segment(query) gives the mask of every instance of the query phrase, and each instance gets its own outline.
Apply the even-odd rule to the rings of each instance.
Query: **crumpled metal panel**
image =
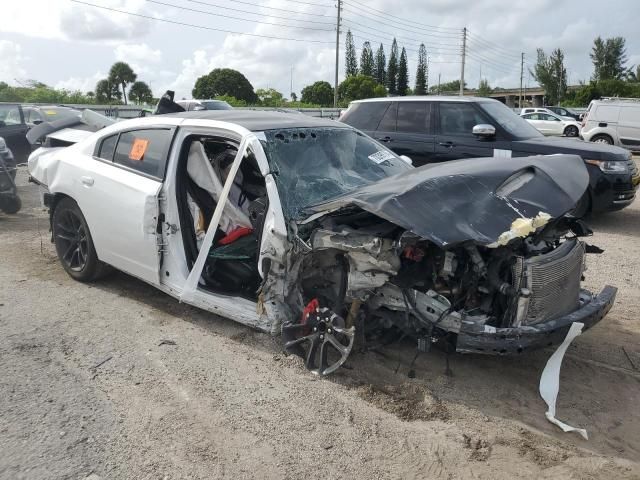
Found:
[[[471,240],[480,245],[489,245],[497,242],[502,233],[509,231],[514,220],[521,218],[533,218],[544,212],[555,218],[562,216],[575,207],[588,186],[589,177],[582,158],[572,155],[554,155],[505,159],[501,158],[481,158],[426,165],[355,190],[350,193],[307,209],[309,214],[355,206],[391,222],[442,247]]]

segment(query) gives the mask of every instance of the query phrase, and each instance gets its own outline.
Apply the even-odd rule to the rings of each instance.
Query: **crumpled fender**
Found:
[[[347,194],[310,208],[309,214],[339,210],[344,207],[355,206],[397,225],[442,247],[471,240],[480,245],[495,246],[530,230],[524,223],[538,229],[552,219],[560,217],[574,208],[588,187],[589,175],[581,157],[574,155],[552,155],[514,158],[478,158],[426,165],[363,187]]]

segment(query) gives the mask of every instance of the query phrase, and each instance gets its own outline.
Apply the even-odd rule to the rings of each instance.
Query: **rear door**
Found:
[[[491,124],[498,130],[497,126],[475,105],[471,102],[434,102],[437,112],[436,117],[435,157],[436,161],[443,161],[467,158],[482,157],[491,157],[494,153],[495,142],[490,139],[484,139],[473,135],[472,130],[475,125],[484,124]]]
[[[414,166],[421,166],[434,160],[435,148],[435,137],[433,128],[432,113],[432,108],[433,102],[420,102],[402,101],[397,103],[396,132],[393,137],[393,141],[388,142],[388,146],[396,153],[400,155],[405,155],[411,158]]]
[[[547,133],[545,134],[557,136],[564,134],[563,133],[564,126],[563,123],[559,118],[549,114],[543,113],[539,114],[542,119],[542,122]]]
[[[618,134],[622,146],[627,147],[637,147],[640,143],[640,104],[636,106],[621,106],[618,122]]]
[[[88,223],[100,259],[121,270],[154,284],[159,284],[158,208],[158,196],[161,189],[170,147],[175,129],[171,126],[124,131],[108,136],[97,142],[93,158],[87,158],[83,166],[84,173],[79,179],[80,184],[77,190],[77,201]]]

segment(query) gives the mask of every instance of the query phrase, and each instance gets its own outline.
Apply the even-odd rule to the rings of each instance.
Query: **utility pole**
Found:
[[[464,95],[464,80],[465,70],[466,50],[466,46],[467,30],[465,26],[462,31],[462,50],[461,67],[460,86],[460,90],[459,95],[462,96]]]
[[[290,74],[290,92],[289,97],[291,97],[293,93],[293,65],[291,65]]]
[[[339,59],[339,50],[340,34],[341,12],[341,0],[337,0],[337,16],[336,29],[335,66],[334,91],[334,108],[337,108],[338,104],[338,81]]]
[[[437,95],[440,95],[441,89],[440,91],[441,79],[441,73],[439,73],[438,76],[438,80]]]
[[[521,55],[521,69],[520,82],[519,103],[518,107],[523,109],[523,88],[524,68],[524,52],[522,52]]]

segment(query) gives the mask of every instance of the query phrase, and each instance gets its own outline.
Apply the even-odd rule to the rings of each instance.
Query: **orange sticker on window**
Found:
[[[142,161],[150,140],[137,138],[136,137],[129,153],[129,159],[136,161]]]

